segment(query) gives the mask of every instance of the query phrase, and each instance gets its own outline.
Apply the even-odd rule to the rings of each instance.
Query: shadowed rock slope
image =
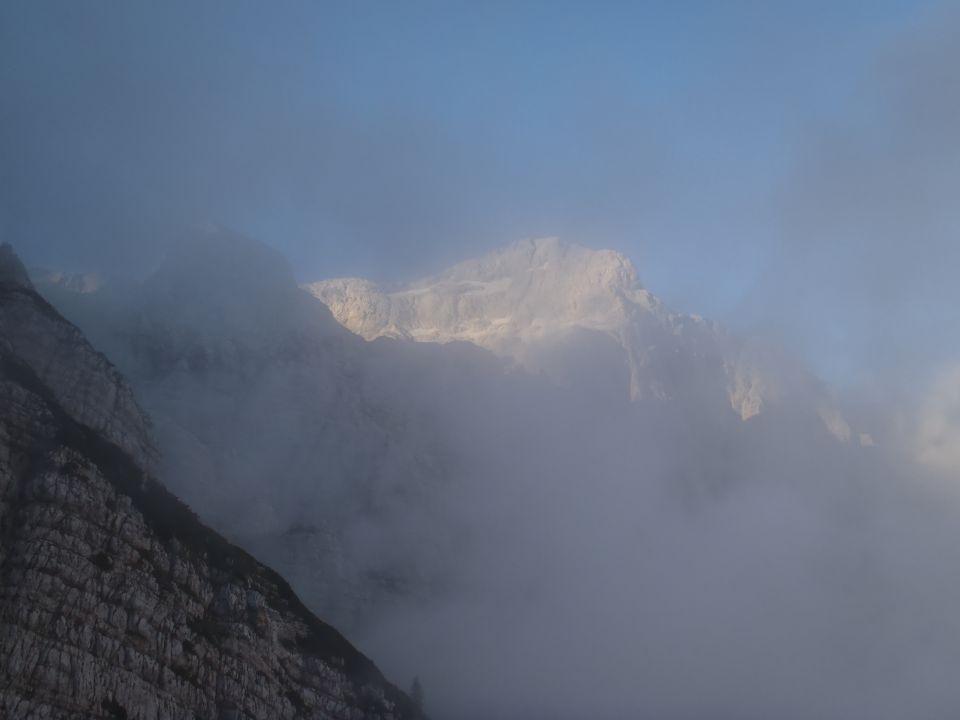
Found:
[[[375,666],[332,628],[309,613],[282,578],[199,522],[190,510],[148,475],[152,452],[145,419],[123,378],[86,342],[81,334],[35,293],[8,245],[0,250],[0,658],[0,718],[202,718],[239,720],[257,718],[407,718],[417,716],[411,701],[384,679]]]

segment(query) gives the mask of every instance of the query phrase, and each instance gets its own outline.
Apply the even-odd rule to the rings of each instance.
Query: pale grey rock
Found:
[[[608,392],[611,380],[619,383],[620,396],[714,409],[718,414],[726,408],[746,421],[773,407],[786,404],[811,405],[831,434],[846,441],[851,431],[824,386],[802,370],[781,362],[771,362],[753,347],[700,316],[676,313],[640,284],[637,268],[623,255],[610,250],[593,250],[552,237],[516,242],[479,259],[462,262],[434,276],[401,286],[381,286],[360,278],[322,280],[303,287],[328,306],[340,324],[368,339],[387,337],[424,342],[466,341],[479,345],[534,372],[542,372],[560,384],[582,386],[591,393]]]
[[[635,400],[680,398],[689,393],[691,377],[715,376],[715,388],[698,381],[697,392],[715,391],[721,400],[726,385],[724,336],[716,325],[701,318],[672,313],[657,297],[641,286],[636,269],[626,257],[611,250],[593,250],[551,238],[517,242],[480,259],[463,262],[438,275],[400,287],[381,287],[361,279],[336,279],[307,284],[305,289],[329,306],[335,317],[346,327],[369,339],[386,336],[433,342],[467,341],[514,360],[532,372],[544,371],[560,383],[583,382],[599,368],[587,368],[571,377],[568,366],[556,362],[578,351],[585,355],[596,347],[594,341],[609,338],[620,347],[620,362],[626,375],[620,393]]]

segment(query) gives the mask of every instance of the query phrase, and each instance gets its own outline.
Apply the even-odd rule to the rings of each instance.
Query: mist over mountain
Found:
[[[0,639],[4,660],[0,676],[0,713],[9,718],[68,718],[214,717],[289,718],[308,716],[396,719],[422,717],[412,701],[383,679],[377,668],[331,627],[309,613],[282,578],[199,522],[193,513],[150,475],[156,457],[148,422],[123,376],[37,293],[8,244],[0,246],[0,549]]]
[[[952,559],[960,540],[960,110],[960,12],[941,0],[802,2],[409,2],[9,0],[0,4],[0,654],[0,715],[51,720],[337,718],[484,720],[945,720],[960,712],[960,580]]]
[[[632,400],[652,398],[677,404],[688,400],[702,408],[713,400],[718,407],[726,404],[746,420],[790,394],[793,405],[809,402],[832,432],[842,439],[849,439],[851,430],[832,402],[825,387],[800,367],[792,367],[782,359],[764,358],[761,349],[739,340],[701,316],[675,314],[639,283],[637,270],[625,256],[609,250],[592,250],[551,238],[520,241],[481,259],[463,262],[434,277],[395,288],[383,288],[359,278],[308,283],[304,288],[328,305],[341,324],[368,339],[385,336],[435,342],[467,341],[478,344],[565,385],[601,392],[606,383],[612,395],[628,396]]]
[[[398,680],[420,675],[438,715],[454,717],[714,716],[804,718],[935,716],[958,701],[953,686],[930,669],[949,667],[957,638],[951,618],[960,587],[942,564],[943,547],[955,541],[952,506],[940,504],[935,477],[896,444],[874,446],[844,419],[844,410],[823,383],[773,352],[759,352],[708,320],[673,313],[638,283],[636,269],[624,256],[549,240],[524,241],[411,285],[383,288],[363,280],[322,280],[299,289],[281,257],[249,239],[215,229],[199,231],[141,284],[86,292],[38,275],[38,287],[96,338],[130,378],[157,430],[161,478],[218,530],[282,571],[314,611],[339,623]]]

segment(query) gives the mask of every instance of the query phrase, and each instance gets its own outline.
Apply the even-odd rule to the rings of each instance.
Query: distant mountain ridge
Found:
[[[790,385],[804,384],[805,401],[812,399],[829,430],[842,440],[850,439],[850,429],[820,383],[802,373],[786,379],[752,348],[701,316],[675,313],[640,284],[637,270],[628,258],[612,250],[594,250],[553,238],[518,241],[479,259],[462,262],[434,276],[401,286],[380,286],[364,279],[346,278],[318,281],[302,286],[329,307],[337,321],[365,338],[392,337],[423,342],[469,341],[565,383],[587,382],[579,368],[560,361],[565,356],[595,355],[608,358],[607,368],[623,377],[623,394],[634,400],[650,399],[679,401],[712,397],[715,404],[729,407],[746,421],[783,399]]]

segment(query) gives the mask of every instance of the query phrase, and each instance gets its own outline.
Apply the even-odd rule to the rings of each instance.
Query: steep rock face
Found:
[[[384,289],[366,280],[349,278],[312,283],[304,287],[328,305],[341,323],[368,339],[389,334],[393,327],[405,336],[424,341],[463,340],[496,347],[515,339],[532,339],[573,325],[611,330],[622,324],[625,307],[614,302],[620,295],[658,314],[663,310],[653,296],[639,287],[635,269],[625,257],[612,251],[594,251],[550,238],[518,242],[486,257],[461,263],[436,276],[398,288]]]
[[[147,419],[135,401],[130,387],[105,357],[90,346],[76,327],[63,321],[62,317],[35,293],[23,267],[8,244],[0,250],[0,265],[4,268],[0,277],[0,348],[23,359],[55,393],[69,413],[80,422],[100,432],[146,467],[153,462],[155,452],[149,437]]]
[[[635,269],[627,258],[611,250],[592,250],[551,238],[521,241],[485,257],[461,263],[434,277],[397,288],[381,288],[364,280],[346,279],[314,282],[304,287],[328,306],[343,325],[369,339],[389,334],[421,341],[446,342],[457,340],[472,342],[514,359],[529,369],[545,371],[559,380],[584,381],[584,377],[569,378],[550,362],[593,337],[608,336],[618,344],[627,384],[621,391],[633,398],[683,396],[689,374],[678,367],[677,358],[682,352],[681,361],[694,364],[697,375],[715,375],[722,391],[724,384],[722,336],[714,325],[699,318],[671,313],[657,298],[640,286]]]
[[[284,259],[258,242],[220,230],[209,230],[185,238],[158,270],[140,284],[83,294],[37,277],[37,286],[103,348],[131,382],[154,424],[154,435],[162,452],[157,471],[163,481],[215,528],[282,571],[318,612],[342,626],[352,626],[369,608],[412,575],[424,576],[419,551],[402,552],[394,523],[410,524],[415,499],[443,482],[452,473],[441,426],[411,408],[410,398],[427,395],[412,383],[398,388],[392,379],[400,362],[420,365],[381,343],[370,344],[340,326],[324,305],[298,287]],[[439,360],[424,375],[441,374]]]
[[[146,473],[141,463],[151,455],[144,419],[122,377],[81,336],[26,284],[8,258],[0,266],[0,636],[0,716],[14,718],[407,718],[416,712],[408,699],[385,681],[373,665],[331,627],[311,615],[279,576],[201,524],[189,510]]]
[[[433,342],[469,341],[567,385],[583,385],[594,391],[598,378],[620,382],[620,393],[634,400],[649,399],[733,411],[745,421],[792,395],[813,401],[824,422],[837,437],[849,438],[849,430],[822,386],[802,371],[783,373],[752,348],[701,317],[674,313],[639,283],[636,270],[628,259],[614,251],[589,249],[552,238],[520,241],[480,259],[461,263],[438,275],[400,287],[382,287],[365,280],[353,278],[319,281],[303,287],[326,304],[344,326],[369,339],[383,336]],[[593,356],[603,359],[600,365],[578,361]],[[611,340],[617,350],[611,354]]]

